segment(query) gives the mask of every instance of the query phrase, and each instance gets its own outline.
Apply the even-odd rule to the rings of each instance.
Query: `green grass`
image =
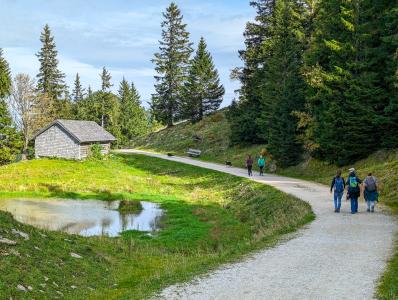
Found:
[[[132,142],[132,147],[163,153],[172,152],[183,156],[188,148],[197,148],[203,151],[202,160],[223,163],[227,160],[232,161],[233,166],[244,167],[245,158],[249,154],[257,156],[266,145],[244,146],[230,146],[229,138],[230,128],[223,111],[207,117],[197,124],[183,123],[139,139]],[[379,151],[368,158],[357,162],[353,165],[358,171],[359,176],[363,178],[371,171],[378,178],[381,186],[381,204],[386,205],[396,214],[398,214],[398,151]],[[310,180],[329,185],[338,167],[334,165],[314,159],[310,159],[297,166],[282,170],[276,170],[278,174]],[[396,250],[386,272],[380,282],[378,293],[379,299],[398,299],[398,241]],[[342,167],[343,173],[347,177],[347,171],[350,166]],[[203,138],[199,141],[195,141],[194,136]]]
[[[7,213],[0,212],[0,235],[18,242],[15,246],[0,245],[0,299],[53,299],[60,291],[65,299],[141,299],[149,296],[167,285],[188,280],[194,275],[205,272],[226,262],[233,261],[252,250],[271,245],[284,234],[295,230],[313,219],[310,207],[305,203],[270,187],[225,174],[176,163],[138,155],[114,155],[106,161],[90,161],[80,162],[44,159],[18,163],[0,167],[0,198],[37,197],[114,200],[115,199],[156,201],[167,212],[162,221],[162,230],[152,237],[138,231],[127,231],[119,238],[96,237],[88,238],[56,232],[41,230],[17,222]],[[26,240],[12,233],[12,228],[28,233],[31,239]],[[16,290],[18,283],[34,289],[26,293]],[[82,259],[70,257],[71,252],[81,255]]]
[[[230,160],[234,166],[240,167],[244,167],[247,155],[258,156],[264,145],[244,146],[231,146],[229,141],[230,129],[227,119],[223,111],[220,111],[212,115],[206,117],[201,121],[194,124],[187,122],[181,123],[173,127],[165,129],[137,139],[132,142],[131,147],[138,149],[142,149],[162,153],[166,153],[170,152],[179,155],[186,155],[187,149],[192,148],[202,150],[201,160],[223,163]]]

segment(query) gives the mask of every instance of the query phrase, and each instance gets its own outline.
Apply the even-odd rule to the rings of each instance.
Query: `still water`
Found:
[[[159,221],[163,213],[158,204],[144,201],[141,202],[143,210],[137,214],[123,213],[116,211],[119,205],[119,201],[80,200],[36,199],[0,199],[0,210],[7,211],[11,213],[17,221],[44,229],[66,232],[72,234],[78,234],[84,236],[99,236],[103,235],[112,237],[120,235],[121,232],[128,230],[135,230],[152,232],[158,230]]]

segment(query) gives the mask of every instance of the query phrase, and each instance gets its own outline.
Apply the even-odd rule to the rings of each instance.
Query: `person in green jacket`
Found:
[[[260,171],[259,175],[262,176],[264,175],[265,159],[261,154],[260,157],[258,160],[258,164]]]

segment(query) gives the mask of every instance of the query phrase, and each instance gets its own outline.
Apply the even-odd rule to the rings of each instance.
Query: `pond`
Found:
[[[78,234],[84,236],[108,236],[112,237],[119,236],[121,232],[128,230],[134,230],[152,232],[159,230],[159,221],[164,212],[157,203],[141,201],[143,209],[138,213],[124,213],[117,211],[120,201],[78,200],[38,199],[0,199],[0,210],[7,211],[11,213],[17,221],[47,230],[60,231],[72,234]]]

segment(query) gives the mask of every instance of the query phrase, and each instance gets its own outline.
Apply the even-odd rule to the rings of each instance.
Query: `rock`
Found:
[[[12,240],[10,240],[6,238],[4,238],[0,236],[0,243],[6,244],[9,245],[15,245],[18,243]]]
[[[17,287],[18,290],[26,292],[27,290],[24,286],[19,284]]]
[[[46,293],[42,290],[39,290],[39,292],[44,293]]]
[[[41,287],[44,288],[46,287],[46,283],[44,283],[40,284]]]
[[[19,231],[15,229],[12,229],[12,233],[15,235],[18,235],[22,237],[26,240],[29,240],[29,235],[26,233]]]
[[[44,234],[42,234],[44,233],[39,233],[40,236],[46,238],[48,236]]]
[[[48,277],[44,276],[44,279],[46,282],[50,279]]]
[[[73,289],[77,289],[77,286],[73,285],[70,287]]]
[[[32,291],[34,289],[30,286],[27,287],[29,291]]]
[[[36,246],[35,246],[34,245],[34,249],[40,251],[42,250],[38,247]]]
[[[62,296],[63,296],[63,293],[59,291],[56,291],[56,293]]]
[[[59,287],[59,285],[55,282],[54,281],[52,282],[54,286]]]
[[[75,258],[82,259],[83,257],[76,253],[71,252],[71,254],[70,252],[71,257]]]

